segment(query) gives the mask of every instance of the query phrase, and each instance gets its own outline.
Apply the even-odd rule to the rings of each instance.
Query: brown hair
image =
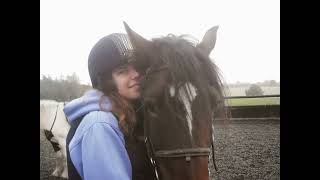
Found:
[[[119,95],[115,84],[113,80],[107,77],[101,77],[99,84],[97,88],[97,89],[101,91],[110,99],[111,105],[111,109],[110,111],[116,115],[118,120],[119,126],[121,130],[124,134],[126,136],[130,136],[132,133],[134,129],[136,122],[136,116],[135,111],[132,104]],[[105,110],[102,107],[103,97],[105,96],[102,96],[100,100],[99,106],[101,110]]]

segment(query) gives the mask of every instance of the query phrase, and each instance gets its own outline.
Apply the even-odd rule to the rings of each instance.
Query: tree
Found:
[[[277,86],[278,86],[278,83],[274,80],[265,80],[265,81],[261,83],[261,85],[266,86],[274,86],[272,87]]]
[[[72,75],[68,75],[65,77],[60,75],[60,79],[56,78],[54,79],[51,77],[42,75],[42,79],[40,79],[40,99],[50,99],[60,101],[69,101],[73,99],[77,98],[84,94],[87,90],[91,89],[91,86],[87,85],[84,85],[80,84],[80,80],[78,76],[74,73]]]
[[[278,85],[276,81],[274,80],[270,80],[269,82],[270,86],[277,86]]]
[[[245,91],[246,96],[258,96],[263,95],[263,91],[260,86],[256,84],[253,84],[246,90]]]

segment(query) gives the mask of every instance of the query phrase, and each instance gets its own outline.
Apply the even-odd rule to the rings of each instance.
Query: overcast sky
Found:
[[[111,33],[118,32],[126,33],[122,22],[126,21],[132,29],[147,39],[166,35],[172,33],[177,35],[188,34],[200,40],[203,38],[205,32],[214,25],[219,25],[216,45],[210,56],[221,70],[226,83],[241,82],[257,82],[267,80],[272,80],[280,81],[280,0],[232,0],[184,1],[160,0],[156,1],[148,0],[125,1],[121,0],[107,1],[99,0],[41,0],[40,13],[40,75],[50,75],[54,77],[66,76],[75,72],[79,77],[82,83],[90,83],[87,67],[88,54],[95,43],[101,38]]]

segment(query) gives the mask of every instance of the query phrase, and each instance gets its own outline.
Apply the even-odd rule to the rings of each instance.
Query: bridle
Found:
[[[206,148],[201,147],[195,148],[182,148],[170,150],[161,150],[155,151],[153,145],[152,141],[150,137],[149,128],[149,121],[145,119],[144,122],[144,136],[145,134],[144,140],[149,158],[154,169],[156,176],[157,180],[160,180],[159,176],[158,165],[156,161],[156,158],[179,158],[184,157],[187,162],[191,162],[191,157],[208,156],[209,158],[211,150],[212,147],[212,150],[213,164],[216,171],[217,171],[217,169],[214,156],[214,146],[213,141],[211,136],[211,148],[210,147]],[[169,68],[166,64],[157,68],[154,67],[156,66],[151,66],[145,70],[145,79],[147,79],[151,74],[162,71]],[[144,105],[143,103],[142,105],[137,111],[141,109]],[[211,129],[211,133],[212,135],[212,131]]]
[[[157,180],[160,180],[159,176],[158,165],[156,161],[156,158],[179,158],[184,157],[187,162],[191,162],[191,157],[208,156],[208,159],[209,158],[211,150],[208,146],[208,148],[198,147],[200,148],[182,148],[170,150],[159,150],[155,151],[153,145],[152,141],[150,137],[149,128],[149,121],[145,119],[144,122],[144,132],[145,138],[144,140],[149,158],[154,169],[156,176]],[[217,171],[217,169],[214,156],[214,146],[212,136],[211,138],[211,146],[212,150],[213,164],[216,171]],[[212,135],[212,131],[211,129],[211,133]]]

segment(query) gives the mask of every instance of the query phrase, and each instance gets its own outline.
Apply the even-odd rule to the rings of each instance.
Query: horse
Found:
[[[40,129],[44,131],[46,138],[50,141],[53,146],[54,150],[56,154],[56,165],[55,169],[51,175],[54,177],[59,177],[67,179],[68,178],[67,161],[66,156],[67,158],[66,149],[66,139],[70,126],[67,120],[63,111],[64,106],[64,102],[59,102],[52,100],[40,100]]]
[[[215,45],[218,26],[213,27],[207,31],[202,41],[198,44],[187,39],[186,36],[176,36],[170,33],[168,36],[147,40],[133,30],[124,22],[125,28],[133,47],[133,52],[135,59],[135,66],[142,75],[141,90],[145,120],[145,140],[149,156],[154,168],[158,179],[173,180],[179,179],[190,180],[208,180],[210,171],[208,168],[210,149],[213,145],[213,119],[215,112],[225,107],[224,94],[222,80],[220,71],[216,65],[212,62],[209,56]]]

